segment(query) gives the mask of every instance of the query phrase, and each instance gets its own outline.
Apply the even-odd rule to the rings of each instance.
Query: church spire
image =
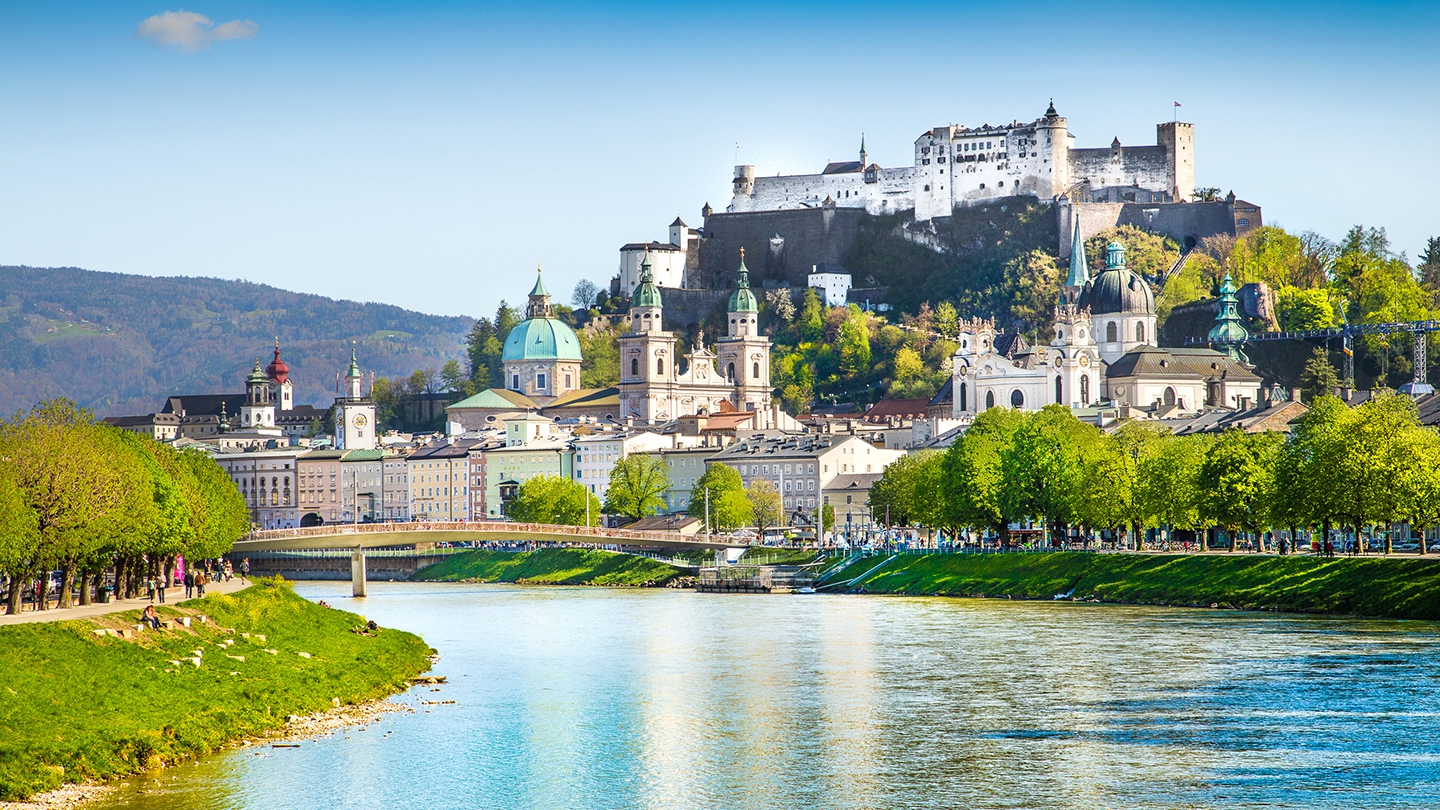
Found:
[[[529,295],[529,299],[526,310],[526,319],[553,317],[554,313],[551,297],[540,276],[541,266],[537,264],[537,280]]]
[[[1066,283],[1066,287],[1077,288],[1082,287],[1088,282],[1089,278],[1084,249],[1084,243],[1078,217],[1077,215],[1073,236],[1068,279]]]
[[[860,159],[861,169],[864,170],[868,165],[868,157],[866,149],[864,133],[862,131],[862,136],[859,155]]]
[[[730,298],[728,310],[731,313],[758,313],[758,304],[754,294],[750,289],[748,281],[748,270],[744,261],[744,248],[740,247],[740,264],[737,272],[738,276],[737,288]]]
[[[1215,325],[1208,334],[1208,340],[1219,349],[1226,352],[1231,358],[1243,362],[1249,362],[1243,352],[1243,347],[1249,336],[1249,332],[1242,324],[1238,309],[1237,289],[1233,284],[1230,276],[1227,272],[1220,289],[1219,302]]]

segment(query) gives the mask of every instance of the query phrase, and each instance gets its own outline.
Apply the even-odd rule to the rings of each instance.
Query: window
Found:
[[[511,386],[512,390],[520,390],[519,374],[515,374],[517,375],[512,375],[512,382]]]
[[[1003,180],[999,181],[998,186],[1003,188],[1005,184],[1006,183]]]
[[[1136,342],[1145,342],[1145,326],[1143,322],[1137,322],[1136,327]]]
[[[755,362],[752,367],[752,378],[758,380],[760,377],[760,367],[758,362]]]
[[[1020,389],[1014,389],[1010,397],[1011,406],[1015,408],[1022,408],[1024,404],[1024,396]]]
[[[1167,387],[1164,392],[1163,397],[1164,404],[1168,406],[1176,404],[1176,394],[1173,387]]]
[[[656,358],[656,375],[664,375],[664,358]]]
[[[963,411],[967,410],[967,388],[966,383],[961,382],[959,390],[959,409]]]
[[[572,375],[570,373],[566,373],[564,379],[564,386],[568,389],[573,387],[572,379]]]
[[[1236,220],[1237,227],[1250,227],[1250,220],[1247,218],[1240,218]]]
[[[993,391],[987,391],[985,400],[986,408],[991,408],[995,407],[995,399]]]
[[[735,370],[734,363],[730,363],[727,367],[727,379],[733,382],[735,374]]]
[[[1082,405],[1089,405],[1090,401],[1090,387],[1088,375],[1082,375],[1080,379],[1080,397]]]
[[[985,184],[980,182],[979,187],[981,190],[985,189]]]
[[[639,371],[639,363],[638,358],[632,358],[631,371],[631,376],[638,376],[640,372]]]
[[[536,384],[537,388],[542,389],[546,389],[546,376],[543,372],[536,375]]]
[[[1058,404],[1064,404],[1063,393],[1063,386],[1062,377],[1058,376],[1055,379],[1055,402]]]
[[[1106,338],[1107,342],[1114,342],[1118,340],[1118,333],[1117,324],[1114,322],[1108,322],[1106,325]]]

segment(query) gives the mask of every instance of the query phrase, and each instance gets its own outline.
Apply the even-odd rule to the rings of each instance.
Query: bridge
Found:
[[[433,549],[439,544],[464,543],[562,543],[572,545],[681,549],[722,549],[750,545],[734,539],[684,535],[676,532],[642,531],[596,527],[492,521],[426,521],[414,522],[344,524],[255,531],[236,542],[232,553],[291,550],[409,548],[420,550]]]

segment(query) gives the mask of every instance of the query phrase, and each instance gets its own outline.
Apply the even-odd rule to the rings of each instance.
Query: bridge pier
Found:
[[[366,560],[363,547],[357,545],[352,554],[351,563],[352,597],[366,597]]]

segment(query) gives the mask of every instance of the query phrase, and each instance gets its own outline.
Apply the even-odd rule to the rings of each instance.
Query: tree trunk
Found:
[[[66,561],[61,565],[62,577],[60,590],[57,601],[57,608],[68,608],[72,606],[72,593],[74,584],[75,564],[71,561]]]
[[[1325,555],[1326,544],[1330,542],[1331,523],[1328,517],[1322,521],[1322,536],[1320,540],[1318,552],[1321,556]]]
[[[89,585],[92,576],[88,570],[81,570],[79,580],[79,605],[86,606],[91,604],[91,593]]]
[[[45,570],[42,571],[37,581],[36,596],[36,600],[37,610],[48,610],[48,592],[49,572],[47,565]]]
[[[1427,538],[1426,536],[1428,527],[1422,527],[1420,531],[1419,546],[1419,555],[1427,555]]]
[[[1225,527],[1224,530],[1226,533],[1228,549],[1228,553],[1235,553],[1237,546],[1236,532],[1229,527]]]
[[[21,598],[26,577],[19,575],[12,575],[6,602],[6,607],[7,615],[15,615],[21,613]]]
[[[1385,537],[1384,546],[1384,554],[1389,555],[1393,553],[1393,544],[1394,524],[1393,522],[1388,525]]]

